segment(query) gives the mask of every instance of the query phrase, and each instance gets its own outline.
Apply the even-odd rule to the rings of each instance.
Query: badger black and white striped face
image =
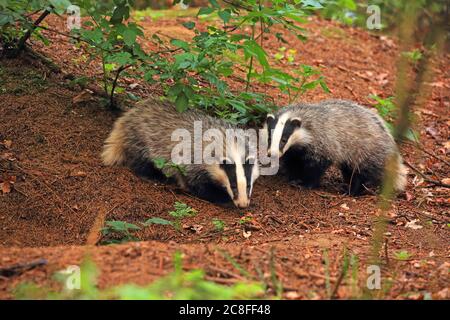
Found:
[[[277,116],[270,114],[267,117],[264,127],[267,137],[268,155],[280,157],[294,145],[300,145],[308,143],[310,140],[310,136],[307,130],[302,127],[302,122],[300,118],[293,116],[289,111]]]
[[[242,161],[234,161],[230,159],[223,159],[223,161],[220,165],[220,168],[225,172],[227,179],[225,186],[230,197],[234,203],[238,208],[245,208],[249,206],[254,182],[258,178],[259,174],[258,166],[255,162],[254,158],[247,158],[243,164]]]

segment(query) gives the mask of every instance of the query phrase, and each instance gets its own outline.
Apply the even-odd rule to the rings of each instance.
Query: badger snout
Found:
[[[238,199],[233,201],[236,207],[241,208],[239,209],[247,208],[250,204],[250,200],[248,199]]]

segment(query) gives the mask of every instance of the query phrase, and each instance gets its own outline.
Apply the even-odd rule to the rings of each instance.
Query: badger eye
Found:
[[[283,144],[286,144],[288,139],[286,138],[282,138],[281,141]]]

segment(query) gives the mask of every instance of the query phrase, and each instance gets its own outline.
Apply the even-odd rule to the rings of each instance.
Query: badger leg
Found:
[[[342,164],[340,167],[345,183],[348,185],[347,193],[352,196],[356,196],[361,195],[367,186],[379,186],[382,180],[384,169],[377,166],[372,165],[364,166],[359,168],[351,165],[346,164]]]
[[[284,166],[290,181],[307,188],[315,188],[319,186],[321,178],[327,169],[332,163],[328,160],[323,158],[319,158],[311,152],[303,148],[301,149],[297,149],[289,150],[283,157],[283,166]]]
[[[206,200],[215,203],[226,203],[230,201],[230,197],[225,189],[221,186],[213,181],[207,173],[199,176],[196,176],[195,180],[186,181],[189,192],[198,198]]]
[[[167,177],[163,174],[161,170],[157,169],[154,164],[150,161],[148,161],[141,159],[133,159],[132,161],[131,159],[129,166],[136,175],[141,177],[144,178],[151,179],[163,182],[167,182]]]

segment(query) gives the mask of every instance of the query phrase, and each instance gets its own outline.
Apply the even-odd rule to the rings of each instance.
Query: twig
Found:
[[[414,171],[420,175],[424,180],[425,181],[433,185],[448,188],[450,188],[450,185],[445,183],[440,182],[429,178],[423,173],[422,172],[407,161],[405,160],[403,160],[404,163]]]
[[[412,146],[416,148],[430,156],[442,162],[448,166],[450,166],[450,162],[449,162],[426,150],[417,143],[413,143],[405,141],[404,143]]]
[[[47,260],[43,259],[39,259],[33,262],[16,264],[9,267],[0,268],[0,277],[4,277],[9,278],[14,276],[19,275],[25,272],[33,269],[40,266],[47,265]]]
[[[36,29],[39,25],[51,12],[48,10],[44,10],[44,11],[37,19],[33,24],[19,40],[17,47],[13,55],[13,56],[17,56],[20,52],[24,50],[26,41],[29,39],[31,35]]]

